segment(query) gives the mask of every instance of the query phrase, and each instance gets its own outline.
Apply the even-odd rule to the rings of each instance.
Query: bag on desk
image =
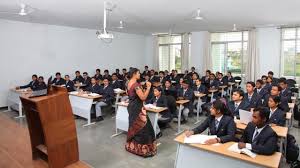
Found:
[[[286,155],[286,159],[288,163],[292,163],[297,161],[299,154],[299,148],[297,143],[296,145],[296,140],[294,136],[289,134],[287,136],[287,144]]]

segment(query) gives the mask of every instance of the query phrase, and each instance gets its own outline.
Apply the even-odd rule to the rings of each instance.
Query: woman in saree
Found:
[[[155,135],[153,127],[144,107],[144,101],[146,100],[151,88],[151,82],[145,82],[146,88],[143,88],[138,81],[140,78],[140,73],[138,69],[132,68],[129,74],[130,79],[127,87],[129,99],[128,111],[129,115],[129,125],[127,137],[127,142],[125,148],[128,152],[144,157],[150,157],[154,156],[157,152],[156,144]]]

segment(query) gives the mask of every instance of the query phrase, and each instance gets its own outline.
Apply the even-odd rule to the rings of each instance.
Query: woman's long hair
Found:
[[[140,71],[138,70],[140,69],[135,68],[131,68],[128,74],[129,79],[131,79],[133,76],[135,74]]]

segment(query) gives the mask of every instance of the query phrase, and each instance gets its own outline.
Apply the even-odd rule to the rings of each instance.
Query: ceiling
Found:
[[[126,28],[122,30],[122,32],[142,34],[161,33],[167,33],[170,29],[175,33],[207,30],[210,31],[224,31],[231,30],[235,23],[238,29],[253,27],[269,26],[276,25],[293,25],[300,24],[300,0],[110,0],[106,0],[117,5],[110,16],[110,27],[118,26],[120,20],[124,20]],[[16,15],[0,13],[0,18],[5,19],[48,24],[87,28],[94,29],[98,29],[102,26],[103,8],[103,0],[0,0],[0,11],[5,11],[18,12],[20,3],[24,3],[38,9],[38,10],[28,16],[23,17]],[[191,20],[193,12],[199,7],[205,19],[201,21]]]

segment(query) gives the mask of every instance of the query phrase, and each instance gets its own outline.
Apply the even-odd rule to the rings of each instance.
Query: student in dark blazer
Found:
[[[244,94],[243,90],[239,89],[237,89],[233,91],[232,99],[233,100],[228,103],[228,108],[230,112],[233,116],[236,116],[239,120],[239,111],[240,109],[245,110],[250,110],[249,105],[250,104],[246,101],[242,99],[244,99]]]
[[[209,89],[218,89],[220,84],[218,80],[216,80],[216,78],[215,74],[211,73],[210,76],[208,83],[209,81],[208,86],[209,84]]]
[[[150,76],[149,66],[148,68],[147,64],[144,68],[144,70],[142,74],[142,76],[143,78],[146,74]]]
[[[53,85],[59,85],[57,86],[65,85],[65,81],[62,77],[61,79],[61,75],[60,72],[57,72],[56,75],[56,77],[52,82]]]
[[[246,87],[247,92],[244,96],[244,101],[248,102],[249,103],[249,107],[250,109],[252,108],[256,108],[262,105],[262,101],[260,95],[254,91],[255,85],[255,83],[253,82],[247,82]]]
[[[284,112],[279,108],[280,98],[279,96],[270,96],[268,101],[269,113],[269,119],[268,124],[276,125],[281,126],[285,126],[286,117],[286,113]]]
[[[228,81],[227,78],[223,77],[223,74],[221,73],[219,73],[217,77],[218,82],[219,80],[219,85],[222,86],[227,86],[228,85]]]
[[[155,72],[156,71],[152,70],[150,72],[150,77],[149,81],[152,83],[157,82],[159,82],[159,78],[156,74],[155,76]]]
[[[108,69],[104,70],[103,80],[105,78],[109,80],[110,82],[111,80],[111,75],[110,75],[108,70],[106,70]]]
[[[160,71],[159,74],[159,82],[162,84],[164,84],[167,79],[166,79],[164,71]]]
[[[198,76],[199,79],[199,76],[197,72],[196,71],[195,67],[191,67],[191,70],[188,74],[191,78],[195,73],[197,77]]]
[[[113,89],[109,84],[109,79],[105,78],[103,80],[103,86],[101,86],[101,90],[100,93],[102,96],[101,100],[100,101],[96,103],[95,107],[96,111],[96,121],[98,122],[103,120],[102,113],[102,107],[107,106],[112,104],[114,99],[114,93]]]
[[[85,73],[84,71],[83,76],[84,81],[81,83],[86,86],[84,87],[89,87],[91,84],[91,79],[86,71]]]
[[[20,89],[31,88],[31,90],[35,90],[37,86],[38,82],[37,79],[37,75],[35,74],[33,75],[32,76],[32,80],[29,84],[21,86],[16,87],[16,89]]]
[[[289,101],[287,102],[291,102],[292,92],[288,87],[287,83],[285,79],[280,79],[279,81],[279,85],[282,89],[280,93],[281,98],[282,97],[284,97]]]
[[[280,101],[279,108],[285,112],[288,112],[289,110],[288,101],[289,100],[285,97],[280,96],[280,93],[282,89],[281,88],[279,85],[276,85],[272,86],[272,88],[270,94],[266,95],[264,100],[263,105],[266,107],[268,107],[268,103],[270,95],[271,96],[278,96],[280,97]]]
[[[120,75],[120,70],[118,69],[116,69],[115,74],[117,75],[118,79],[119,80],[123,80],[122,77],[121,73]]]
[[[209,87],[209,82],[211,71],[210,70],[206,70],[206,73],[204,77],[203,75],[201,79],[202,83],[203,84],[207,87]]]
[[[191,81],[190,84],[191,82],[190,87],[193,88],[196,86],[196,80],[200,78],[199,77],[197,73],[193,73],[191,77]]]
[[[174,86],[173,87],[171,82],[170,80],[166,80],[164,85],[163,88],[163,94],[167,96],[172,96],[176,101],[177,97],[177,91],[175,87]]]
[[[277,85],[279,81],[279,79],[274,77],[274,73],[271,71],[268,72],[268,77],[271,77],[272,79],[272,85]]]
[[[81,75],[80,72],[81,71],[76,71],[75,74],[75,79],[72,81],[75,83],[83,83],[84,79]]]
[[[180,75],[179,77],[177,70],[174,70],[172,73],[171,77],[171,81],[175,81],[177,85],[178,84],[179,84],[180,79]]]
[[[210,114],[211,114],[204,122],[197,127],[195,128],[191,131],[186,132],[186,136],[188,137],[195,134],[199,134],[208,129],[210,135],[217,135],[216,139],[207,140],[205,143],[207,144],[224,143],[236,140],[235,135],[236,129],[236,125],[233,119],[233,117],[228,115],[226,106],[221,100],[217,100],[215,101],[214,101],[210,110]]]
[[[196,92],[202,93],[203,94],[207,94],[208,92],[208,91],[204,84],[203,85],[200,79],[196,79],[196,82],[194,88],[193,86],[193,91]],[[202,102],[206,102],[207,98],[207,96],[204,96],[200,99],[202,99]],[[195,96],[194,106],[196,106],[198,102],[196,97]]]
[[[43,76],[39,76],[38,81],[37,87],[32,91],[44,90],[47,89],[47,85],[46,84],[44,81],[44,80]]]
[[[74,82],[70,80],[70,79],[69,75],[65,75],[65,82],[66,80],[65,87],[67,88],[68,92],[70,92],[75,91]]]
[[[238,145],[240,149],[246,148],[250,150],[255,153],[262,155],[271,155],[277,151],[277,135],[273,130],[267,123],[268,123],[268,113],[267,109],[261,108],[255,108],[253,112],[252,122],[248,123],[248,124],[242,136]]]
[[[87,87],[86,87],[85,91],[87,91],[93,93],[101,94],[101,87],[97,82],[95,77],[92,77],[91,80],[91,85]]]
[[[233,77],[231,72],[229,71],[228,70],[226,77],[228,82],[235,82],[234,77]]]
[[[162,91],[163,91],[161,87],[156,87],[153,89],[154,95],[154,96],[149,102],[149,103],[154,105],[158,107],[166,107],[168,108],[168,104],[167,99],[165,95],[162,95]],[[159,121],[166,121],[164,122],[170,121],[171,117],[171,113],[170,113],[169,109],[167,109],[167,110],[160,113],[162,116],[162,118],[159,118]]]
[[[111,87],[114,89],[120,88],[121,90],[122,87],[120,82],[119,81],[116,73],[113,73],[112,76]]]
[[[265,97],[269,92],[266,88],[262,88],[263,84],[263,81],[260,79],[259,78],[256,82],[256,87],[254,91],[255,93],[259,94],[262,100],[262,103]]]
[[[94,77],[97,81],[101,81],[103,77],[102,78],[101,71],[100,69],[96,69],[96,75],[95,73]]]
[[[190,88],[189,87],[190,84],[188,80],[186,79],[185,79],[182,84],[182,88],[178,90],[177,99],[180,100],[189,100],[189,102],[185,104],[184,105],[184,109],[182,110],[183,114],[183,118],[182,116],[183,121],[186,121],[186,117],[187,118],[189,113],[192,112],[193,112],[193,103],[194,93],[192,89]]]

